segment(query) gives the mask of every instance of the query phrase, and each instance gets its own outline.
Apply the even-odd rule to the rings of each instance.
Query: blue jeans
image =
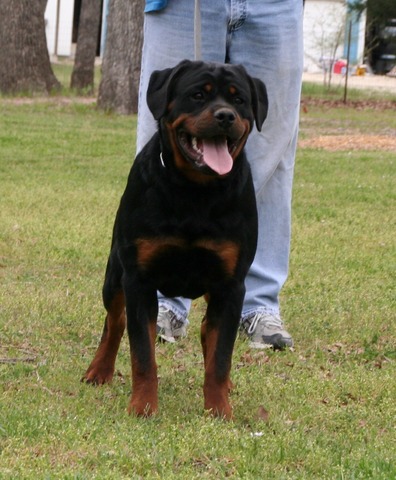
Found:
[[[290,247],[292,182],[298,129],[303,52],[302,39],[303,0],[201,0],[202,34],[202,56],[205,61],[224,62],[244,65],[250,75],[260,78],[266,84],[269,101],[269,112],[261,133],[255,129],[250,136],[246,148],[247,157],[251,165],[256,192],[259,221],[259,238],[256,256],[246,279],[246,293],[243,310],[243,317],[259,311],[279,312],[279,293],[287,277]],[[194,0],[169,0],[166,9],[145,14],[144,37],[137,136],[137,146],[138,152],[151,137],[157,127],[146,103],[146,92],[151,71],[173,66],[185,58],[194,59]],[[160,296],[160,303],[165,303],[180,319],[186,319],[191,301],[183,298],[166,299]]]

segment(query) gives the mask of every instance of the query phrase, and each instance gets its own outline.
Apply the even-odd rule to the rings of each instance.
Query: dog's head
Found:
[[[168,140],[176,166],[184,172],[202,176],[225,176],[231,171],[235,161],[241,152],[254,125],[260,130],[267,114],[268,104],[266,89],[263,83],[258,79],[250,77],[242,66],[188,61],[180,62],[176,67],[154,72],[151,76],[147,94],[147,103],[154,117],[158,121]]]

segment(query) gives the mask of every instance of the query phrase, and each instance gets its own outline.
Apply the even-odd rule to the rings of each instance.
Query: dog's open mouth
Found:
[[[238,149],[239,141],[231,140],[229,137],[220,135],[210,138],[198,138],[191,135],[184,131],[178,131],[178,140],[179,146],[184,156],[188,158],[198,168],[208,167],[213,171],[220,175],[224,175],[230,172],[233,166],[233,153]]]

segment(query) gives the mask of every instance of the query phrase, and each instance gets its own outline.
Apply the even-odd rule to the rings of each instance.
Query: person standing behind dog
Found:
[[[275,350],[293,346],[292,336],[286,331],[280,315],[279,295],[288,273],[291,226],[291,203],[293,174],[298,131],[303,55],[302,29],[303,9],[303,0],[200,0],[201,21],[200,25],[202,60],[210,62],[242,64],[251,76],[261,79],[266,84],[269,101],[269,113],[261,132],[254,130],[250,136],[245,150],[251,167],[255,186],[259,223],[259,237],[256,255],[246,280],[246,292],[241,321],[241,327],[249,337],[251,348],[264,348],[271,345]],[[156,130],[156,123],[147,106],[146,95],[149,79],[152,72],[174,66],[183,59],[194,59],[194,0],[146,0],[137,133],[137,151],[141,150]],[[165,298],[159,293],[159,312],[157,322],[157,334],[165,341],[174,342],[176,338],[186,335],[191,300],[183,298]]]

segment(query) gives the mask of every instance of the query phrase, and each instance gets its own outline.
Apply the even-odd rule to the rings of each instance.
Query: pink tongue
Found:
[[[203,142],[203,154],[205,163],[214,171],[220,175],[224,175],[231,171],[233,165],[233,161],[231,156],[228,151],[227,143],[226,138],[222,139],[216,138],[218,139],[210,139],[212,140],[204,139]]]

